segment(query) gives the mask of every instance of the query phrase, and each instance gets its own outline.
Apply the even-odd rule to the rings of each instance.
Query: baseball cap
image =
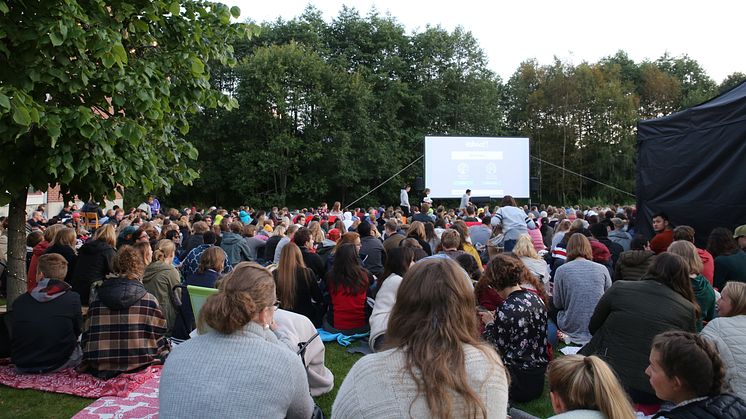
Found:
[[[742,236],[746,236],[746,224],[745,224],[736,228],[734,233],[733,238],[737,238]]]

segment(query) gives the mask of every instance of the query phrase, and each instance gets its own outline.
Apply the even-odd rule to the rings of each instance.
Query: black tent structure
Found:
[[[695,229],[697,246],[703,247],[710,232],[716,227],[726,227],[732,229],[739,225],[746,224],[746,81],[715,98],[692,108],[663,117],[638,122],[637,145],[637,183],[636,187],[637,205],[637,231],[649,237],[653,235],[651,220],[653,214],[663,211],[668,215],[673,225],[689,225]]]

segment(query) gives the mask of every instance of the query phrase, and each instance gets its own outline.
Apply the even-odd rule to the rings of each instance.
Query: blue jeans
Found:
[[[558,328],[554,321],[553,322],[550,318],[547,323],[547,337],[549,342],[554,348],[558,348],[559,341],[557,335]]]

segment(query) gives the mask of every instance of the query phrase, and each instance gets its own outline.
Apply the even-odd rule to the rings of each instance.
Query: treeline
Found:
[[[470,32],[460,28],[450,32],[438,26],[409,34],[394,18],[372,12],[365,16],[345,7],[332,22],[324,21],[319,11],[310,8],[296,19],[263,24],[258,35],[248,42],[232,44],[241,63],[231,70],[211,63],[212,84],[235,98],[241,107],[231,111],[205,110],[191,120],[188,138],[200,151],[196,168],[202,174],[192,187],[175,186],[168,200],[177,203],[217,203],[227,205],[315,205],[321,200],[350,202],[376,186],[421,155],[424,135],[523,136],[531,137],[532,175],[537,178],[541,202],[568,203],[589,198],[628,202],[632,199],[621,191],[635,192],[635,128],[637,120],[660,116],[698,104],[746,79],[743,73],[734,73],[718,86],[693,58],[664,56],[657,60],[635,63],[622,50],[596,63],[569,64],[558,60],[545,66],[531,59],[521,64],[509,80],[503,80],[488,69],[487,58]],[[422,175],[421,161],[363,200],[360,204],[395,203],[401,183]],[[571,171],[614,187],[610,188],[575,175]]]

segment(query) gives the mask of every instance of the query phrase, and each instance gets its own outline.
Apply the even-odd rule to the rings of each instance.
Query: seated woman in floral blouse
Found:
[[[543,391],[545,371],[549,361],[547,350],[547,312],[545,304],[537,293],[520,287],[521,282],[535,282],[531,274],[518,258],[510,255],[500,254],[489,262],[480,282],[494,289],[505,301],[497,309],[495,313],[487,312],[479,313],[486,325],[483,337],[496,347],[511,375],[511,382],[509,395],[512,402],[526,402],[540,397]]]

